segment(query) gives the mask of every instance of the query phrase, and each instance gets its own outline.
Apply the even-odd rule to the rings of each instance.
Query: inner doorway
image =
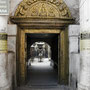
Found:
[[[58,50],[59,52],[58,47],[58,34],[51,34],[45,33],[47,34],[26,34],[27,48],[27,85],[31,86],[32,85],[42,85],[46,86],[51,85],[49,86],[58,85],[58,60],[59,54]]]

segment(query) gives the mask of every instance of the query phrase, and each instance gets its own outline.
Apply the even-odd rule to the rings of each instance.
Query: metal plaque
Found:
[[[0,15],[8,15],[9,13],[9,0],[0,0]]]
[[[0,33],[0,53],[7,53],[7,34],[5,33]]]
[[[80,50],[83,51],[88,51],[90,54],[90,33],[88,32],[86,33],[81,33],[80,48]]]
[[[81,40],[83,40],[90,39],[90,33],[81,33]]]

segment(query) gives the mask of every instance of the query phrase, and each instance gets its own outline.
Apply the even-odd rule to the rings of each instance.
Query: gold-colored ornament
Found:
[[[40,12],[39,16],[43,17],[47,17],[47,11],[44,4],[42,4],[40,11]]]
[[[70,12],[68,8],[65,3],[61,0],[23,0],[19,5],[15,13],[15,16],[30,17],[35,17],[36,16],[37,17],[50,18],[54,17],[59,18],[70,18],[71,16]],[[35,9],[36,8],[38,9]]]

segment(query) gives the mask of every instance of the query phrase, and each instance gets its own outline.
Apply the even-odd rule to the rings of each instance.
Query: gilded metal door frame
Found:
[[[18,73],[19,80],[18,81],[20,85],[25,84],[26,80],[27,73],[26,62],[25,57],[26,59],[25,48],[25,34],[28,33],[37,33],[35,34],[42,33],[48,33],[51,34],[49,33],[58,34],[60,35],[59,41],[60,39],[60,50],[59,48],[60,53],[59,64],[58,63],[59,72],[58,70],[59,74],[59,83],[62,84],[67,84],[68,82],[68,72],[69,74],[68,70],[69,66],[68,68],[68,43],[67,45],[68,37],[67,30],[61,31],[63,30],[55,29],[50,30],[52,29],[23,29],[19,28],[21,29],[17,31],[19,31],[18,34],[19,35],[18,38],[18,40],[21,42],[17,45],[18,47],[19,52],[18,50],[19,55],[18,58],[19,60],[18,65],[19,75]]]
[[[68,37],[67,30],[65,30],[65,26],[66,28],[69,24],[73,24],[74,22],[73,18],[72,18],[69,10],[67,6],[63,1],[64,0],[22,0],[18,6],[15,12],[14,16],[11,16],[10,19],[13,23],[18,25],[18,29],[17,44],[17,71],[18,71],[17,75],[19,76],[18,78],[18,82],[20,82],[20,84],[25,83],[25,79],[26,75],[25,76],[26,70],[25,64],[26,66],[25,57],[25,34],[26,32],[31,33],[55,33],[59,32],[60,34],[60,58],[59,62],[60,74],[60,84],[67,84],[68,80],[68,48]],[[55,30],[57,29],[63,29],[61,30]],[[30,29],[32,30],[27,30]],[[47,29],[49,30],[44,30]],[[21,29],[22,28],[24,29]],[[37,28],[39,29],[36,29]]]

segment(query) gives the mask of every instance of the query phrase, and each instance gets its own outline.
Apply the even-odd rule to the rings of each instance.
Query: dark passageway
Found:
[[[27,69],[28,67],[27,72],[27,84],[28,86],[32,85],[30,86],[37,85],[35,86],[39,85],[39,86],[41,85],[46,86],[44,85],[49,86],[58,85],[58,34],[28,34],[26,35],[27,37],[27,64],[28,62]],[[50,46],[51,54],[52,55],[48,55],[48,50],[47,52],[48,48],[46,51],[46,48],[44,48],[44,45],[49,46]],[[42,52],[43,50],[43,56],[40,58],[42,58],[41,62],[39,59],[40,59],[39,55],[40,51],[39,53],[40,49]],[[44,43],[43,46],[42,45],[42,43]],[[38,44],[36,44],[37,41]],[[43,49],[42,51],[42,46],[43,48]],[[38,45],[38,48],[37,46]]]

